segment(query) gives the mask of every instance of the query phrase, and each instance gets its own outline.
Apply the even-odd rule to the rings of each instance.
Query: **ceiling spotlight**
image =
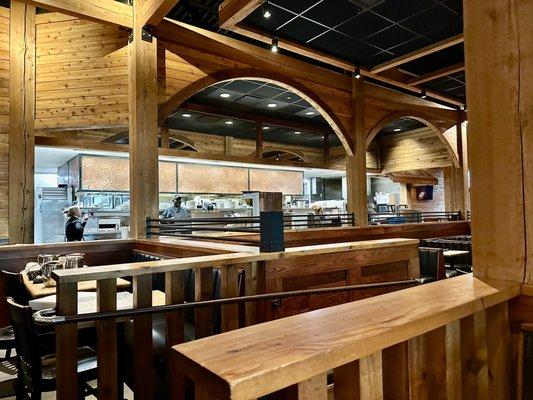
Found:
[[[265,19],[271,18],[272,12],[267,0],[267,2],[262,6],[262,14]]]
[[[272,40],[271,51],[275,53],[278,52],[278,38],[276,37],[275,36]]]
[[[305,116],[306,115],[310,116],[315,114],[315,112],[313,111],[307,111],[309,112],[305,112]]]
[[[225,124],[229,125],[233,125],[235,123],[233,121],[227,120],[229,121],[225,121]]]
[[[229,98],[231,95],[228,93],[221,93],[220,96],[222,98]]]
[[[269,108],[273,108],[277,107],[277,104],[275,103],[271,103],[267,104],[268,109]]]
[[[362,76],[360,72],[360,68],[357,67],[354,72],[353,75],[356,79],[360,79]]]
[[[186,118],[190,118],[191,116],[192,115],[188,113],[184,113],[183,115],[182,113],[182,117]]]
[[[291,96],[287,96],[286,99],[287,100],[292,100],[292,97]]]
[[[422,89],[421,96],[422,99],[426,99],[427,98],[427,94],[425,89]]]
[[[396,128],[392,130],[395,132],[399,132],[403,129],[400,128]]]
[[[301,131],[296,131],[293,133],[297,135],[301,134]]]
[[[262,129],[264,130],[268,130],[271,128],[268,126],[263,126]]]

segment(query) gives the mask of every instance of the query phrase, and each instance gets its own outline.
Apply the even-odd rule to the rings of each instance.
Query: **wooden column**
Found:
[[[354,77],[352,80],[352,94],[354,119],[353,124],[353,128],[354,156],[347,156],[346,175],[347,173],[347,208],[349,213],[355,213],[356,222],[358,226],[366,226],[368,221],[367,206],[367,190],[366,167],[366,142],[364,126],[364,82],[362,78],[358,79]]]
[[[263,136],[262,123],[258,121],[256,121],[256,158],[262,158],[263,156]]]
[[[470,169],[472,173],[471,190],[474,276],[533,283],[533,124],[527,122],[533,120],[533,97],[530,89],[533,85],[533,24],[533,2],[517,0],[464,1],[464,25],[467,86]],[[487,20],[487,25],[478,23]]]
[[[9,139],[8,232],[10,243],[33,243],[34,237],[34,152],[35,136],[34,131],[35,121],[35,7],[11,0],[9,83],[10,81]]]
[[[158,216],[158,130],[157,71],[157,39],[148,35],[143,35],[143,28],[140,24],[140,16],[145,0],[136,0],[134,4],[134,26],[132,34],[132,40],[129,46],[129,120],[130,142],[130,154],[131,234],[131,238],[141,238],[146,236],[146,217],[154,218]]]
[[[169,130],[166,120],[160,127],[161,144],[161,148],[170,148],[170,143]]]
[[[457,168],[453,166],[443,168],[444,176],[445,204],[445,211],[461,211],[463,218],[466,214],[464,195],[464,177],[462,168]]]

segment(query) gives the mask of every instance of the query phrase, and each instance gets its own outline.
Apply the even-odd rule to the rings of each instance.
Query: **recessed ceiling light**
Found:
[[[296,131],[295,130],[294,134],[298,135],[302,133],[300,131]]]
[[[225,121],[225,124],[229,125],[233,125],[234,123],[235,122],[231,121],[227,120],[229,121]]]
[[[277,107],[277,104],[274,103],[270,103],[266,105],[268,106],[266,107],[273,108]]]
[[[271,128],[268,126],[263,126],[262,129],[264,130],[268,130]]]
[[[181,117],[190,118],[191,116],[191,114],[185,113],[181,115],[183,116]]]
[[[221,93],[219,96],[222,98],[229,98],[231,95],[228,93]]]
[[[316,113],[313,111],[309,111],[304,114],[306,115],[313,115]]]
[[[291,96],[287,96],[286,99],[287,100],[292,100],[292,97]]]
[[[392,130],[395,132],[399,132],[403,129],[400,128],[396,128]]]
[[[279,45],[277,36],[272,39],[271,50],[271,51],[275,53],[278,52],[278,47]]]

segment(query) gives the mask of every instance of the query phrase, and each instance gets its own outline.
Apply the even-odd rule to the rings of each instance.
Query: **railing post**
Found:
[[[285,250],[284,235],[283,228],[284,222],[283,215],[283,211],[262,211],[260,214],[260,252],[279,252]]]

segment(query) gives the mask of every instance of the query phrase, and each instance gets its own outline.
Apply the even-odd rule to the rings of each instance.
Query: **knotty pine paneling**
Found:
[[[36,74],[36,129],[41,130],[112,126],[128,126],[128,57],[127,48],[128,32],[116,27],[70,17],[61,18],[60,14],[54,14],[55,18],[39,18],[36,27],[37,31],[36,54],[37,59]]]
[[[380,161],[383,172],[389,172],[443,167],[452,165],[452,158],[446,147],[432,129],[426,127],[418,129],[384,136],[380,138]]]
[[[8,162],[9,156],[8,152],[9,138],[9,42],[9,34],[10,12],[8,8],[0,7],[0,239],[8,239]]]

